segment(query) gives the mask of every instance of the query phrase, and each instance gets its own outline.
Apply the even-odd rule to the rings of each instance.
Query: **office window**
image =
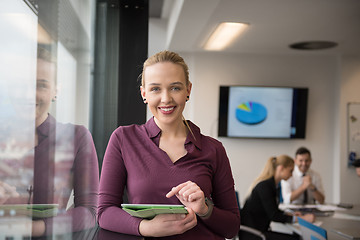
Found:
[[[39,234],[52,236],[92,228],[95,224],[96,200],[98,177],[98,164],[92,136],[88,128],[90,123],[93,56],[93,43],[95,0],[2,0],[0,10],[0,54],[0,225],[0,238],[4,237],[20,239],[31,236],[37,221],[45,222],[45,232],[41,228]],[[30,204],[38,209],[34,210],[29,209]],[[9,222],[14,224],[9,228]]]

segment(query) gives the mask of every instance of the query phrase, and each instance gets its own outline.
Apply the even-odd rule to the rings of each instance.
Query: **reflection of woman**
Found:
[[[188,69],[183,59],[176,53],[164,51],[149,58],[144,64],[142,79],[141,94],[154,116],[144,125],[134,125],[118,128],[112,135],[105,154],[100,183],[99,200],[99,223],[101,227],[112,231],[149,237],[166,237],[166,239],[219,239],[231,238],[238,232],[240,221],[234,188],[234,183],[229,162],[222,144],[212,138],[202,135],[199,128],[191,122],[183,119],[182,113],[191,91],[191,84],[188,77]],[[186,216],[182,214],[160,214],[150,220],[132,217],[120,208],[125,187],[126,187],[130,203],[171,204],[184,204],[189,212]]]
[[[96,210],[98,186],[98,163],[95,149],[90,132],[82,126],[70,124],[62,124],[57,122],[48,112],[51,101],[56,101],[55,64],[50,62],[46,55],[40,49],[38,58],[36,98],[36,121],[34,169],[33,194],[33,204],[46,204],[55,203],[59,204],[59,215],[53,218],[34,219],[33,224],[33,236],[38,236],[50,234],[52,232],[63,232],[59,228],[67,229],[64,231],[77,231],[95,226],[96,220]],[[73,206],[68,206],[72,201],[68,201],[73,194]]]
[[[282,239],[299,239],[299,236],[295,235],[291,235],[272,232],[269,230],[270,222],[272,221],[276,222],[289,223],[295,222],[298,217],[286,214],[278,208],[278,201],[277,197],[279,194],[276,186],[277,186],[282,179],[286,180],[292,176],[292,172],[294,168],[294,160],[290,157],[286,155],[281,155],[281,156],[269,158],[261,174],[255,181],[250,195],[247,199],[241,212],[242,224],[259,230],[264,233],[267,239],[281,240]],[[308,221],[312,222],[314,220],[314,216],[310,214],[301,215],[300,213],[296,213],[296,215],[303,218]],[[253,236],[245,232],[241,232],[240,239],[253,239]]]

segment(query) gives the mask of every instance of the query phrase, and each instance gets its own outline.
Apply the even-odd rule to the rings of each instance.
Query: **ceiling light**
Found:
[[[245,30],[248,25],[249,24],[242,23],[228,22],[224,22],[220,24],[219,24],[217,28],[215,30],[211,35],[205,44],[204,47],[205,50],[210,50],[217,51],[222,50],[227,47]]]

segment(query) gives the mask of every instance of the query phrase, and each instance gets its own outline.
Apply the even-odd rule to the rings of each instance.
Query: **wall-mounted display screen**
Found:
[[[219,137],[261,138],[305,138],[306,120],[308,92],[308,88],[274,87],[244,86],[220,86],[219,119],[218,133]]]

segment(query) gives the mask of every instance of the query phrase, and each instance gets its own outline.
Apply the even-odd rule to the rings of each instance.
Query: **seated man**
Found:
[[[316,202],[322,204],[324,203],[324,193],[320,175],[316,172],[309,168],[312,162],[311,154],[309,150],[305,147],[301,147],[296,151],[295,158],[295,166],[292,177],[290,179],[281,181],[281,187],[282,195],[284,203],[289,204],[289,203],[298,204],[313,204]]]

